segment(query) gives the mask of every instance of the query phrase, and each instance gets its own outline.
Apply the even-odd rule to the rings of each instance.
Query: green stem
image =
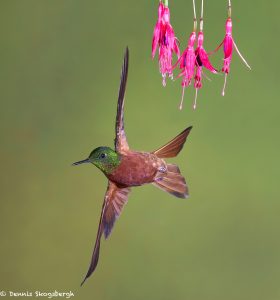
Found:
[[[193,0],[193,8],[194,18],[194,22],[193,31],[196,32],[197,28],[197,22],[196,15],[195,0]]]
[[[231,18],[231,0],[228,0],[228,17]]]
[[[168,0],[163,0],[163,3],[165,7],[168,7]]]
[[[200,31],[203,31],[203,20],[204,6],[204,1],[202,0],[201,3],[201,10],[200,25]]]

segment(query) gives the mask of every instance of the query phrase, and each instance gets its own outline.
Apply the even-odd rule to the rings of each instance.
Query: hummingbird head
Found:
[[[116,169],[119,165],[121,160],[119,154],[109,147],[98,147],[92,151],[87,159],[83,160],[73,163],[73,165],[77,165],[85,163],[91,163],[93,164],[100,169],[103,173],[108,174],[109,174]]]

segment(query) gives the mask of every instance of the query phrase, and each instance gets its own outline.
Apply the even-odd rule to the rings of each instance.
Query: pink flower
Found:
[[[234,41],[233,37],[232,36],[232,21],[230,17],[227,18],[225,29],[226,27],[226,32],[225,37],[221,44],[217,47],[216,52],[223,44],[224,46],[224,62],[222,70],[225,74],[225,78],[224,85],[222,92],[223,97],[225,93],[227,75],[230,71],[230,65],[232,57],[233,48],[235,48],[235,49],[242,60],[246,66],[250,69],[252,69],[241,54],[237,46]]]
[[[172,58],[172,54],[174,51],[179,58],[180,52],[177,39],[175,36],[174,31],[170,23],[170,13],[169,8],[160,1],[158,9],[158,20],[155,26],[153,35],[152,46],[152,58],[154,58],[156,53],[157,47],[159,48],[159,64],[160,72],[163,78],[163,86],[167,85],[166,84],[166,76],[173,78]]]
[[[154,58],[159,41],[161,33],[162,21],[163,14],[164,8],[164,6],[162,2],[159,3],[158,12],[158,19],[154,29],[152,44],[152,58]]]
[[[183,77],[181,85],[183,86],[182,97],[179,108],[182,109],[183,105],[184,93],[185,87],[190,85],[192,79],[194,75],[195,64],[196,58],[195,53],[194,46],[196,39],[196,35],[195,31],[193,31],[190,36],[188,41],[188,45],[174,67],[176,67],[179,63],[179,68],[182,70],[178,77],[184,76]]]
[[[164,8],[164,6],[162,2],[160,2],[158,8],[158,19],[156,25],[154,29],[154,32],[152,44],[152,57],[154,58],[156,54],[157,47],[159,43],[161,33],[162,21],[163,14]]]
[[[196,60],[196,64],[199,66],[202,66],[206,68],[210,71],[215,74],[218,73],[216,69],[212,66],[208,57],[208,55],[203,46],[204,39],[204,35],[202,31],[201,30],[198,34],[197,45],[197,47],[195,51]]]
[[[226,22],[226,33],[225,37],[223,41],[220,45],[219,48],[223,43],[224,47],[224,64],[222,70],[225,74],[228,74],[230,70],[230,65],[232,57],[233,47],[232,28],[232,23],[231,18],[228,18]]]
[[[194,110],[196,107],[197,95],[198,89],[202,88],[202,76],[203,72],[202,71],[202,67],[206,68],[211,72],[215,74],[217,74],[218,73],[216,69],[212,66],[208,57],[208,55],[203,46],[204,38],[203,30],[198,33],[197,45],[197,49],[196,47],[195,53],[196,61],[195,59],[196,72],[194,80],[194,86],[196,90],[195,101],[193,106]]]

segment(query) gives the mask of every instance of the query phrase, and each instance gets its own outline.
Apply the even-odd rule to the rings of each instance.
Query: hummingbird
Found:
[[[189,194],[185,179],[181,174],[177,165],[166,163],[165,158],[175,157],[182,149],[192,127],[187,128],[166,144],[153,152],[143,152],[131,150],[128,144],[124,128],[124,107],[125,93],[128,75],[129,57],[129,51],[126,47],[121,73],[121,76],[118,99],[115,132],[114,149],[104,146],[94,149],[86,159],[73,163],[74,166],[86,163],[90,163],[94,165],[104,173],[108,180],[108,184],[104,199],[95,243],[88,271],[81,285],[87,280],[95,270],[98,264],[101,238],[103,234],[106,240],[111,233],[116,220],[120,215],[123,208],[127,202],[131,187],[141,186],[150,183],[178,198],[187,198]]]

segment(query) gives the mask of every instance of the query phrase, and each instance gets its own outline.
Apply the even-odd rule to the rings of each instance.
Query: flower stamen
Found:
[[[195,101],[194,99],[193,109],[195,110],[197,106],[197,102],[198,88],[194,89],[196,90],[195,93]]]
[[[184,94],[185,90],[185,86],[183,86],[182,93],[181,101],[179,107],[180,110],[182,110],[183,106]]]
[[[226,95],[225,94],[225,90],[227,81],[227,73],[225,73],[224,79],[224,83],[222,92],[222,96]]]
[[[234,47],[238,54],[241,59],[247,67],[247,68],[251,70],[251,67],[250,66],[242,55],[237,46],[234,40],[233,39],[233,43]]]

